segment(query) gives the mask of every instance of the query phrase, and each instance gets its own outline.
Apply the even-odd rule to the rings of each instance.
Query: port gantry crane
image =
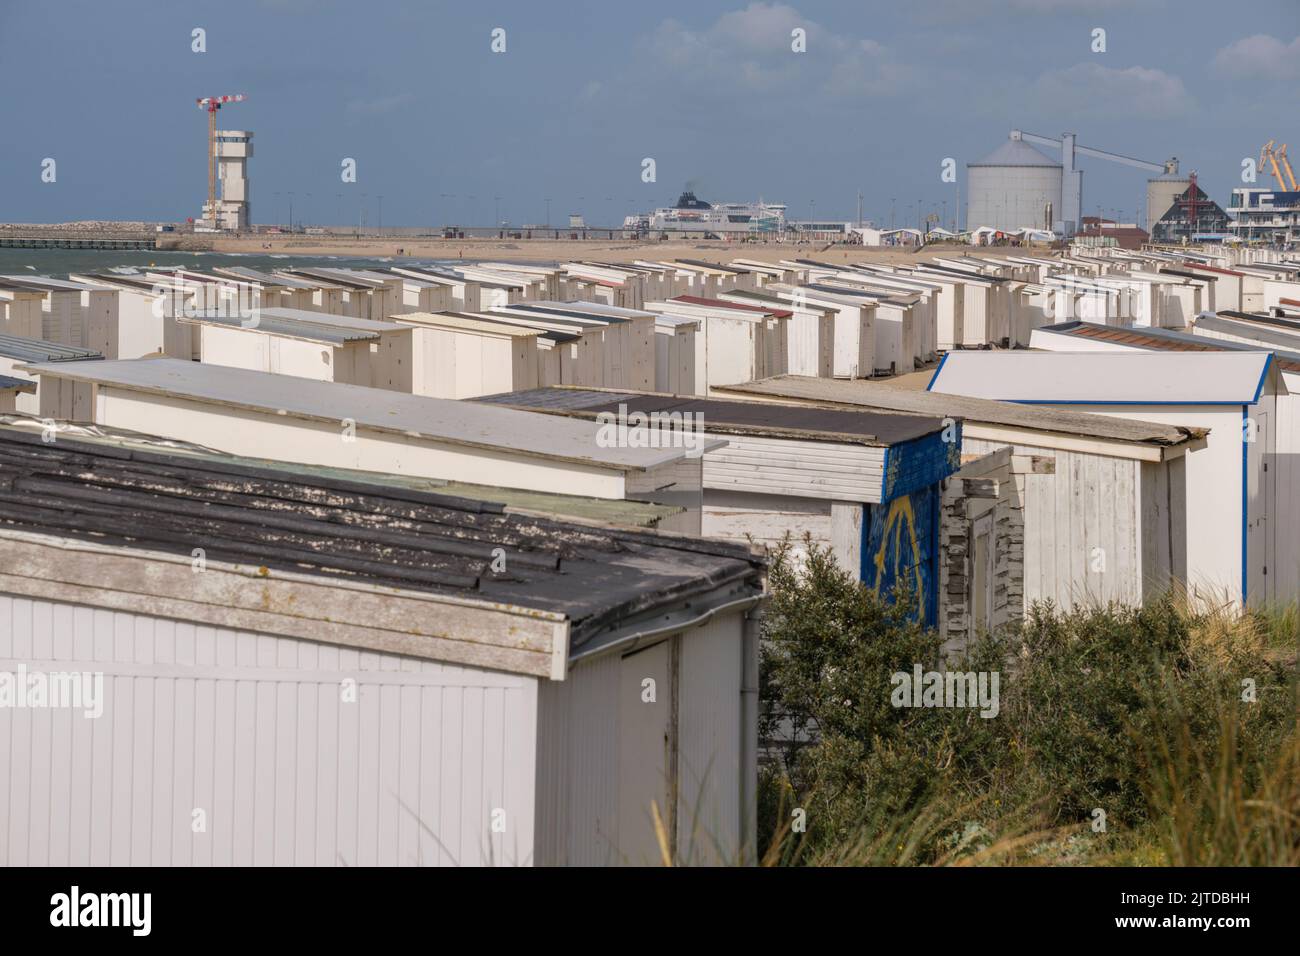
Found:
[[[1283,191],[1300,192],[1300,187],[1287,157],[1287,144],[1274,148],[1275,140],[1271,140],[1262,148],[1258,167],[1263,170],[1267,165],[1271,170],[1272,174]]]
[[[216,120],[217,112],[224,104],[241,102],[247,98],[244,94],[235,94],[200,98],[196,100],[197,105],[208,112],[208,148],[207,161],[208,183],[208,197],[207,214],[213,227],[217,227],[219,220],[216,203],[217,155],[217,137]]]

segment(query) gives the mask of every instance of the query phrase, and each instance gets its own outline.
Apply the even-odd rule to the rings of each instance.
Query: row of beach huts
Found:
[[[583,864],[752,862],[758,761],[758,645],[767,551],[790,539],[798,561],[805,534],[878,593],[910,590],[917,617],[956,650],[980,632],[1021,618],[1032,603],[1140,602],[1175,587],[1205,605],[1284,605],[1300,595],[1300,545],[1292,506],[1300,506],[1300,421],[1290,403],[1300,377],[1300,261],[1275,252],[1207,247],[1175,252],[1102,249],[1051,255],[939,257],[902,264],[817,259],[388,265],[373,268],[181,269],[0,276],[0,670],[102,675],[101,717],[38,707],[0,710],[0,864]]]

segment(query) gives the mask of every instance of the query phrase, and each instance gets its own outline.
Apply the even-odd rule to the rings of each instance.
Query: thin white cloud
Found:
[[[725,13],[704,30],[694,30],[671,18],[660,23],[648,46],[654,59],[697,88],[730,89],[753,93],[775,93],[784,90],[806,94],[821,93],[843,96],[883,96],[900,90],[911,74],[909,66],[894,61],[885,47],[870,38],[845,36],[831,31],[784,3],[752,2],[746,8]],[[805,52],[794,51],[795,30],[802,30]]]
[[[1002,2],[995,0],[996,4],[1015,12],[1058,14],[1102,12],[1117,9],[1131,9],[1135,7],[1159,5],[1157,0],[1009,0]]]
[[[1186,115],[1195,109],[1195,103],[1180,78],[1160,70],[1138,66],[1112,68],[1090,63],[1081,63],[1065,69],[1044,73],[1035,81],[1033,92],[1036,105],[1040,110],[1068,115],[1099,117],[1138,117],[1150,119],[1171,118]]]
[[[1213,63],[1216,70],[1227,75],[1254,78],[1294,79],[1300,77],[1300,36],[1288,43],[1269,35],[1257,34],[1236,41],[1216,53]]]
[[[1118,11],[1131,12],[1169,7],[1167,0],[930,0],[914,5],[914,15],[923,21],[934,24],[971,21],[977,19],[1020,14],[1028,16],[1043,16],[1098,15]],[[1104,22],[1096,26],[1106,26]]]

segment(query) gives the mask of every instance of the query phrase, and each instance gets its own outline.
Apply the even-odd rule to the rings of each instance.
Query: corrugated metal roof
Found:
[[[1219,316],[1254,325],[1270,326],[1282,330],[1300,334],[1300,321],[1295,319],[1281,316],[1242,312],[1233,310],[1221,310],[1215,314]],[[1196,318],[1198,322],[1207,315],[1203,313]]]
[[[1275,350],[1262,342],[1258,346],[1185,333],[1174,330],[1152,328],[1148,329],[1120,328],[1078,321],[1042,327],[1038,331],[1067,335],[1158,351],[1205,352],[1238,351],[1257,352],[1263,350],[1272,351],[1280,368],[1287,371],[1300,371],[1300,353]],[[1293,338],[1289,344],[1300,345],[1300,340]]]
[[[155,394],[183,397],[209,403],[337,423],[351,418],[358,426],[442,443],[620,471],[643,470],[687,457],[687,450],[677,449],[604,448],[596,443],[597,428],[590,424],[504,408],[365,387],[166,358],[32,364],[23,370]]]
[[[670,303],[681,303],[713,308],[727,309],[752,313],[761,313],[786,318],[792,317],[793,313],[788,310],[770,308],[763,306],[750,306],[718,299],[687,295],[679,295],[666,300]]]
[[[348,270],[322,267],[318,268],[300,268],[289,270],[283,270],[285,275],[302,278],[308,280],[322,280],[333,285],[362,291],[383,288],[384,284],[378,280],[365,279],[349,274]]]
[[[90,349],[4,333],[0,333],[0,356],[26,362],[55,362],[71,360],[94,359],[102,358],[102,354]]]
[[[527,302],[516,303],[515,307],[528,309],[534,307],[541,310],[577,311],[586,314],[624,318],[635,318],[653,316],[653,312],[610,305],[603,303],[576,300],[570,301],[535,300]]]
[[[55,279],[41,275],[0,275],[0,280],[15,286],[32,289],[34,291],[82,291],[95,290],[95,286],[83,282]]]
[[[947,352],[928,387],[933,392],[1026,403],[1103,405],[1108,404],[1152,405],[1157,404],[1207,405],[1255,403],[1260,393],[1272,356],[1266,351],[1242,352],[1217,351],[1167,352],[1123,351],[1053,352],[1001,351]]]
[[[503,326],[511,326],[538,334],[539,341],[547,341],[557,344],[578,341],[592,326],[581,327],[574,323],[561,320],[555,321],[549,316],[539,314],[532,317],[515,316],[495,311],[476,313],[448,312],[439,314],[453,317],[486,322]]]
[[[214,267],[213,272],[219,275],[257,283],[266,286],[302,289],[315,289],[320,288],[318,284],[301,280],[285,275],[277,274],[242,266]]]
[[[1069,436],[1161,445],[1176,445],[1202,434],[1202,430],[1084,413],[901,388],[863,380],[844,380],[787,375],[747,383],[715,387],[715,391],[878,409],[942,418],[949,417],[972,422]]]
[[[375,341],[379,339],[378,333],[342,328],[263,315],[254,322],[239,316],[216,312],[177,317],[180,323],[243,329],[250,332],[295,339],[302,341],[332,346],[337,346],[356,341]]]
[[[19,391],[27,393],[36,393],[36,381],[29,379],[16,378],[11,376],[0,375],[0,390],[7,391]]]
[[[140,274],[130,275],[102,272],[89,272],[84,274],[90,279],[107,286],[150,292],[159,289],[182,291],[185,287],[176,285],[176,280],[150,278]]]
[[[580,303],[565,305],[541,305],[537,303],[516,303],[511,305],[492,308],[491,313],[516,314],[524,313],[544,318],[553,317],[560,319],[570,319],[585,323],[589,326],[595,324],[616,325],[628,322],[631,317],[587,309]],[[644,314],[638,313],[635,317],[640,317]]]
[[[209,560],[467,598],[561,614],[572,622],[570,653],[624,621],[718,595],[720,588],[733,588],[732,599],[758,596],[763,590],[763,560],[745,547],[724,542],[562,522],[543,517],[502,514],[500,506],[446,495],[387,488],[208,457],[201,460],[160,450],[122,449],[68,437],[49,444],[37,433],[3,426],[0,439],[0,529],[91,539],[98,544],[188,556],[200,546]],[[505,572],[491,569],[499,548],[505,555]]]
[[[530,337],[541,336],[545,334],[539,330],[498,322],[447,313],[403,313],[398,317],[402,323],[428,328],[477,332],[510,337]]]
[[[260,308],[257,314],[264,318],[271,318],[296,321],[316,325],[378,333],[383,332],[400,331],[404,328],[395,322],[374,320],[351,316],[330,314],[311,310],[277,307]]]

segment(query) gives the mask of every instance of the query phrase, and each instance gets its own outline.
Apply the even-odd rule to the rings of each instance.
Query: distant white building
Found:
[[[1300,237],[1300,193],[1253,187],[1238,187],[1233,190],[1227,211],[1232,220],[1228,227],[1234,237],[1242,240],[1295,243]]]
[[[849,231],[856,234],[861,238],[862,246],[909,246],[921,244],[922,236],[920,230],[909,228],[885,229],[866,227],[861,228],[853,228]]]

